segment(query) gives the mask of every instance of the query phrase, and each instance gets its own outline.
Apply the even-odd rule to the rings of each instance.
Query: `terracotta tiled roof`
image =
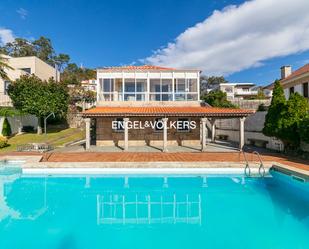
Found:
[[[305,73],[308,73],[309,71],[309,64],[307,64],[302,67],[293,72],[292,73],[292,74],[287,77],[286,78],[281,80],[281,82],[284,82],[288,80],[292,79]]]
[[[151,65],[142,65],[140,66],[129,66],[111,67],[107,67],[99,68],[99,70],[108,71],[174,71],[178,69],[168,67],[164,67]]]
[[[82,114],[86,117],[97,116],[198,116],[213,117],[217,116],[232,117],[247,116],[253,113],[253,111],[242,109],[223,108],[211,107],[166,107],[156,106],[158,107],[98,107],[88,110]]]

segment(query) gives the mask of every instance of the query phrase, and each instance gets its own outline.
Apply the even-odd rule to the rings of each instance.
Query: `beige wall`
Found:
[[[124,136],[124,132],[119,132],[112,130],[112,122],[116,118],[96,118],[96,137],[98,146],[111,145],[109,146],[116,145],[123,146]],[[194,117],[189,119],[192,121],[195,121],[197,126],[196,129],[193,129],[188,132],[181,132],[176,129],[168,129],[168,145],[200,145],[200,119],[195,117]],[[146,144],[155,146],[163,144],[163,131],[155,131],[150,127],[143,130],[133,129],[129,129],[129,145],[133,146],[136,145],[146,145]],[[130,118],[130,121],[140,121],[144,124],[144,121],[154,121],[156,117],[139,117],[135,118]],[[168,122],[171,121],[177,121],[177,118],[169,118]]]
[[[289,91],[290,87],[294,87],[294,92],[296,92],[300,94],[302,96],[304,96],[303,89],[303,83],[309,82],[309,73],[306,73],[302,75],[293,79],[285,81],[282,81],[282,85],[284,89],[284,93],[287,100],[288,99],[290,94],[289,95]]]
[[[7,62],[10,66],[14,68],[14,70],[8,69],[6,71],[10,80],[13,81],[17,79],[22,75],[26,75],[27,73],[20,69],[27,68],[31,68],[31,73],[37,76],[43,80],[47,80],[52,77],[56,79],[56,76],[58,81],[60,80],[60,73],[55,71],[57,70],[33,55],[28,57],[19,57],[15,58],[11,57],[6,57]],[[0,106],[10,106],[11,104],[10,98],[5,94],[5,87],[4,80],[0,78]]]
[[[31,74],[34,74],[43,80],[47,80],[52,77],[55,79],[59,80],[60,75],[59,72],[56,72],[56,69],[35,56],[31,56],[29,57],[25,57],[11,58],[9,59],[9,63],[13,68],[18,69],[27,68],[31,68]]]

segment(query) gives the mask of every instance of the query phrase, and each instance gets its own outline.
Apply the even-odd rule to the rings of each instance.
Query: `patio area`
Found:
[[[239,143],[235,143],[226,141],[220,141],[212,142],[208,139],[204,152],[235,152],[239,151],[238,144]],[[181,152],[185,153],[190,152],[201,152],[201,146],[168,146],[167,153],[177,153]],[[144,152],[153,153],[157,152],[158,153],[162,152],[163,147],[157,146],[143,146],[130,146],[126,152]],[[92,146],[86,151],[93,152],[123,152],[125,148],[114,146]],[[79,145],[80,146],[75,146],[58,148],[53,151],[57,152],[82,152],[85,150],[83,146]]]

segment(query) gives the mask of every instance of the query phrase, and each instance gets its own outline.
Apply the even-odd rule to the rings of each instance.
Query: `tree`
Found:
[[[85,110],[85,103],[94,103],[96,100],[96,93],[93,91],[85,90],[84,88],[77,86],[70,88],[69,92],[70,98],[70,103],[71,105],[75,105],[79,103],[82,105],[83,111]]]
[[[61,118],[65,116],[67,112],[69,101],[69,96],[67,87],[63,84],[56,83],[52,78],[48,81],[43,81],[37,77],[33,75],[30,76],[26,75],[22,76],[10,85],[8,89],[8,93],[12,101],[15,108],[25,113],[31,114],[36,116],[39,119],[37,132],[41,135],[42,131],[41,126],[42,118],[48,115],[53,112],[57,116]]]
[[[263,131],[263,134],[267,136],[278,137],[280,133],[282,112],[286,104],[286,100],[285,98],[283,89],[280,83],[277,79],[274,83],[273,95],[272,99],[271,104],[268,109],[268,113],[266,114]]]
[[[15,70],[5,62],[4,58],[0,55],[0,78],[6,80],[8,80],[9,79],[6,71],[4,70],[8,69]]]
[[[301,121],[299,129],[300,137],[301,140],[307,143],[309,143],[309,115],[308,115]]]
[[[32,41],[22,38],[17,38],[12,42],[7,43],[2,47],[0,47],[0,52],[14,57],[35,56],[39,58],[45,62],[53,66],[58,65],[62,69],[69,61],[70,57],[65,54],[56,54],[52,44],[51,40],[43,36],[42,35],[39,39]]]
[[[304,97],[297,93],[293,93],[290,97],[283,109],[280,124],[281,124],[280,129],[278,136],[284,143],[287,148],[297,148],[300,143],[300,133],[299,131],[300,125],[305,118],[308,117],[309,107],[308,101]]]
[[[231,103],[231,102],[227,100],[227,96],[226,93],[221,91],[222,90],[216,90],[218,91],[213,91],[206,95],[201,98],[207,103],[214,107],[234,108],[237,107]]]
[[[210,87],[215,87],[215,86],[220,84],[221,83],[227,83],[227,80],[222,76],[207,76],[201,75],[200,80],[200,89],[201,95],[203,95],[207,94],[207,89]]]
[[[2,130],[2,135],[6,137],[11,135],[12,133],[11,127],[9,122],[6,116],[4,119]]]
[[[70,56],[66,54],[61,54],[60,52],[60,54],[54,57],[55,64],[58,66],[59,71],[61,71],[62,72],[64,68],[65,67],[67,66],[70,60]]]
[[[13,57],[17,57],[32,56],[36,55],[36,53],[33,45],[32,42],[27,40],[23,38],[14,38],[16,39],[12,42],[7,43],[1,48],[2,52]]]
[[[54,66],[55,64],[54,58],[55,56],[55,52],[54,50],[50,39],[42,36],[40,38],[32,42],[32,43],[34,47],[36,56],[42,60]]]
[[[87,80],[91,79],[96,78],[96,71],[91,69],[83,68],[78,67],[75,63],[69,63],[62,73],[61,76],[61,81],[66,84],[69,85],[80,85],[82,80]]]

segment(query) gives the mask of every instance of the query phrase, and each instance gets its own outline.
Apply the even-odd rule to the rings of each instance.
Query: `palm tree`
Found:
[[[6,71],[4,70],[7,69],[15,70],[5,62],[3,57],[0,54],[0,78],[5,79],[5,80],[9,79]]]

